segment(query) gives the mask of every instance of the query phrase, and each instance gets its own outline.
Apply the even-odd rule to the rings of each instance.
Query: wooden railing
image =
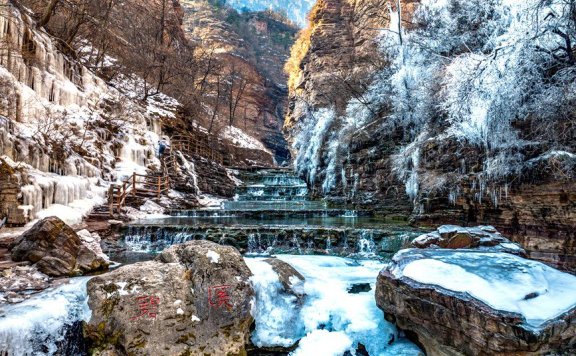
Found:
[[[202,140],[196,136],[180,135],[171,137],[171,146],[172,150],[177,150],[188,155],[201,157],[223,164],[224,162],[224,156],[214,147],[221,147],[221,142],[216,137],[212,137],[214,142],[211,142],[211,136],[202,136]]]
[[[126,180],[120,185],[111,185],[108,193],[110,214],[114,215],[115,212],[121,212],[121,209],[126,206],[126,201],[129,196],[136,197],[155,197],[160,198],[162,194],[168,192],[170,189],[170,181],[169,176],[157,176],[141,175],[134,173],[131,177]]]

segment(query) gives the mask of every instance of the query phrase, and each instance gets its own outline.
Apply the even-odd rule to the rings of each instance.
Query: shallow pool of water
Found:
[[[232,227],[241,226],[297,226],[333,228],[380,229],[394,227],[408,229],[413,229],[404,222],[398,221],[395,222],[384,218],[363,216],[359,217],[346,217],[342,216],[334,217],[306,217],[290,218],[271,217],[266,215],[255,217],[218,216],[210,217],[171,217],[141,220],[131,224],[135,226],[150,225],[185,226],[215,225],[224,227],[228,226]]]

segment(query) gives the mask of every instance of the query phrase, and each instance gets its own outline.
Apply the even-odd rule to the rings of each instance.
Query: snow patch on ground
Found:
[[[199,197],[198,196],[198,201],[201,206],[206,208],[213,209],[221,209],[223,202],[227,200],[225,199],[220,198],[205,194]]]
[[[268,149],[261,142],[255,138],[247,134],[243,131],[233,126],[227,126],[223,131],[221,135],[225,139],[231,141],[235,145],[242,148],[257,150],[265,151],[270,153]]]
[[[211,261],[211,263],[215,263],[216,264],[220,262],[220,258],[221,256],[216,252],[211,250],[209,251],[208,251],[206,255]]]

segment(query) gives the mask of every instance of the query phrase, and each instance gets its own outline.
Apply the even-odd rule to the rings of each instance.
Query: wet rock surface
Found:
[[[433,232],[421,235],[412,242],[412,246],[421,249],[431,248],[454,249],[472,249],[476,248],[484,250],[507,252],[521,256],[526,258],[526,252],[518,245],[513,243],[502,235],[493,226],[464,227],[453,225],[443,225]]]
[[[349,287],[348,289],[348,293],[353,294],[357,294],[366,292],[370,292],[372,289],[372,288],[369,283],[362,283],[358,284],[355,284]]]
[[[431,355],[534,355],[571,353],[576,345],[576,307],[568,308],[552,319],[538,320],[530,319],[550,306],[550,298],[558,302],[574,297],[561,283],[554,283],[554,278],[570,279],[574,277],[557,271],[538,263],[504,253],[481,253],[470,250],[449,251],[445,250],[422,250],[415,249],[404,251],[396,255],[390,265],[379,274],[376,293],[377,304],[386,314],[387,320],[394,323]],[[468,282],[460,272],[447,274],[438,278],[458,280],[459,291],[446,288],[433,284],[419,282],[406,272],[411,263],[432,259],[436,263],[453,261],[454,253],[459,260],[467,260],[470,253],[470,265],[462,264],[455,268],[465,274],[488,277],[490,285],[483,293],[489,296],[486,300],[476,297],[474,292],[463,292]],[[504,297],[512,300],[512,309],[499,309],[492,307],[488,303],[498,304]],[[532,288],[539,290],[522,297],[529,284],[538,281]],[[499,281],[510,278],[510,285],[503,290]],[[485,283],[473,276],[474,285]],[[420,271],[420,276],[435,273],[427,269],[425,273]],[[519,293],[517,302],[510,295]],[[523,312],[512,311],[516,306]],[[553,297],[546,297],[550,293],[556,293]],[[490,265],[493,258],[496,262]]]
[[[11,252],[12,259],[16,262],[28,261],[34,264],[39,271],[53,277],[71,276],[106,269],[109,263],[101,256],[101,250],[96,252],[90,248],[90,244],[94,245],[93,237],[86,245],[74,230],[57,217],[49,217],[38,222],[17,240]]]
[[[89,301],[92,317],[85,330],[97,355],[127,354],[142,355],[180,355],[185,354],[240,355],[245,354],[245,346],[253,319],[250,313],[254,292],[249,282],[251,273],[237,250],[205,241],[193,241],[185,244],[173,246],[160,254],[155,261],[133,264],[92,279],[88,285]]]
[[[4,302],[13,303],[17,303],[29,298],[30,294],[44,290],[51,286],[52,279],[48,276],[38,271],[36,267],[30,266],[16,266],[0,271],[0,305]]]
[[[279,280],[283,287],[285,292],[293,295],[297,297],[300,303],[305,296],[304,291],[302,286],[305,281],[305,277],[292,266],[289,264],[279,259],[275,258],[265,259],[265,262],[272,266],[273,271],[277,273]]]

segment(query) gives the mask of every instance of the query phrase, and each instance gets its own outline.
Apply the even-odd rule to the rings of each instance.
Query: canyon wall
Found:
[[[439,3],[427,1],[400,1],[374,0],[320,0],[312,11],[310,27],[300,34],[287,66],[290,88],[290,109],[285,128],[293,148],[296,169],[315,189],[316,194],[334,201],[377,210],[384,215],[409,215],[414,223],[433,226],[445,223],[495,225],[513,240],[522,243],[532,257],[569,270],[576,270],[576,198],[575,192],[576,169],[574,112],[573,47],[553,57],[538,49],[565,45],[563,33],[572,39],[574,19],[560,2],[552,4],[511,4],[501,1],[451,1]],[[542,18],[548,16],[547,31],[534,21],[535,13]],[[526,36],[527,32],[537,34],[538,38]]]
[[[287,143],[282,132],[287,102],[286,75],[283,70],[283,65],[289,57],[291,46],[296,38],[297,28],[285,18],[270,11],[252,12],[239,12],[225,5],[210,0],[182,0],[183,18],[183,28],[188,39],[206,52],[212,54],[218,71],[210,80],[209,86],[217,87],[213,96],[220,92],[223,98],[216,103],[205,100],[206,111],[205,116],[209,117],[213,111],[217,111],[217,118],[208,125],[214,132],[227,131],[227,126],[233,125],[262,142],[278,164],[288,163],[291,158]],[[240,95],[237,89],[230,93],[231,87],[243,88]],[[239,100],[237,109],[229,102]]]

